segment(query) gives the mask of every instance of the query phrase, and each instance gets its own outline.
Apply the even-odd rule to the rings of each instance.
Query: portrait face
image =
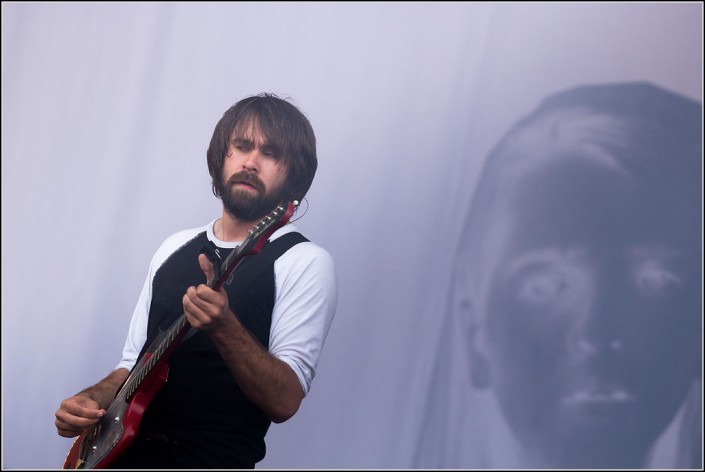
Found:
[[[477,348],[489,366],[490,383],[511,429],[526,447],[560,463],[582,467],[627,467],[617,461],[642,455],[670,422],[699,370],[700,332],[699,222],[668,189],[672,182],[641,182],[615,162],[578,158],[546,160],[521,171],[497,198],[485,237],[493,244],[495,256],[485,272],[486,283]]]

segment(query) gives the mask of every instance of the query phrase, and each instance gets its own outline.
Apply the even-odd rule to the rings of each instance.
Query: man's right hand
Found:
[[[56,418],[55,423],[59,435],[63,437],[74,437],[79,435],[87,428],[97,423],[100,418],[104,415],[106,411],[100,408],[97,402],[83,395],[76,395],[62,401],[60,407],[55,414]]]

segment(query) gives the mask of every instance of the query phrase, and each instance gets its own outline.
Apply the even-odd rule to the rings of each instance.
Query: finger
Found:
[[[82,430],[63,423],[60,423],[57,419],[56,425],[57,431],[60,436],[65,437],[73,437],[81,434]]]
[[[227,307],[228,303],[227,296],[223,290],[217,291],[205,284],[201,284],[196,287],[188,287],[186,294],[188,298],[189,305],[184,304],[184,308],[194,310],[194,314],[209,317],[217,316]]]
[[[199,328],[208,321],[209,317],[208,310],[209,304],[206,302],[198,295],[196,287],[189,287],[182,300],[185,315],[190,324],[195,328]]]
[[[101,417],[105,413],[105,409],[100,409],[98,403],[92,400],[82,396],[76,396],[63,401],[61,404],[61,408],[57,414],[64,411],[69,415],[82,418],[89,418],[96,419]]]
[[[85,429],[96,424],[100,418],[83,417],[71,415],[64,410],[58,410],[55,415],[55,425],[60,436],[71,437],[81,433]]]
[[[60,436],[65,437],[74,437],[82,433],[90,427],[95,425],[89,425],[85,427],[79,427],[57,423],[56,428],[57,426],[57,432]]]
[[[92,422],[85,424],[76,424],[67,422],[57,417],[55,421],[55,425],[57,429],[59,435],[65,437],[70,437],[75,436],[79,434],[86,428],[96,423],[98,420],[93,420]]]
[[[215,274],[215,271],[212,264],[208,258],[205,254],[200,254],[198,257],[199,265],[206,277],[206,281],[209,282],[211,281]]]
[[[57,421],[66,425],[70,425],[78,427],[84,427],[88,425],[96,423],[104,414],[104,410],[90,411],[80,414],[74,414],[70,413],[65,410],[58,410],[55,415]]]
[[[195,294],[195,287],[189,287],[186,292],[182,298],[183,309],[188,321],[192,326],[196,327],[199,321],[199,318],[197,313],[198,309],[190,298]]]

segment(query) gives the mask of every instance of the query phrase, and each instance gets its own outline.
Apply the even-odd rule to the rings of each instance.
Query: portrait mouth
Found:
[[[635,401],[634,395],[625,389],[612,386],[607,386],[603,387],[599,387],[576,390],[562,398],[561,402],[566,406],[613,406],[628,404]]]

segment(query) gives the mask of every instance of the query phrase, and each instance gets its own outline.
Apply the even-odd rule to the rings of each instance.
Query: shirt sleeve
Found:
[[[172,253],[200,232],[206,230],[207,226],[184,230],[169,236],[160,246],[154,254],[150,263],[149,270],[132,316],[126,340],[123,348],[122,357],[116,368],[123,368],[130,370],[135,366],[139,354],[147,339],[148,321],[152,295],[152,280],[157,270]]]
[[[321,352],[335,313],[337,302],[337,279],[333,259],[327,251],[311,242],[302,242],[293,247],[275,261],[275,282],[276,294],[271,326],[269,353],[288,364],[296,373],[305,394],[309,392]]]
[[[148,316],[151,297],[151,269],[150,273],[145,281],[132,316],[127,337],[122,352],[122,358],[116,368],[124,368],[130,371],[136,363],[138,355],[146,341],[147,335]]]

